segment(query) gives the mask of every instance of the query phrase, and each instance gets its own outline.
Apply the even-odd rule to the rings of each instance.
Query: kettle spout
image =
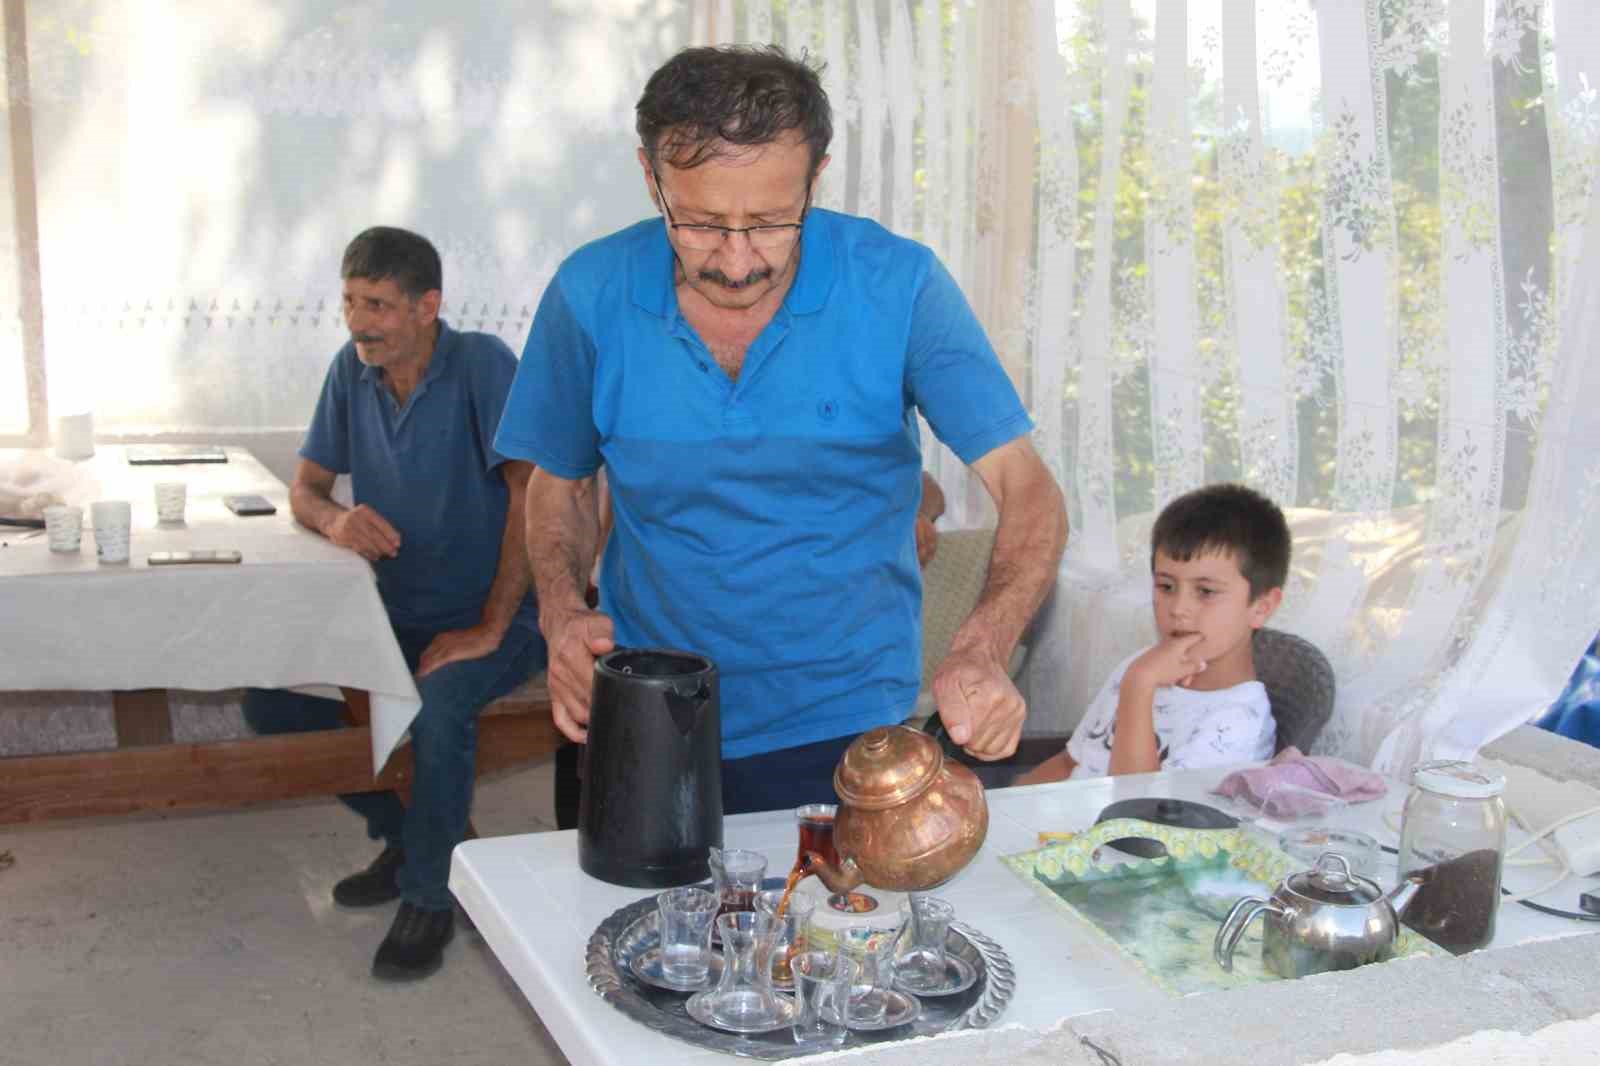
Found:
[[[815,874],[831,893],[840,894],[848,894],[863,883],[864,877],[853,858],[845,859],[837,865],[828,864],[817,852],[806,851],[805,874]]]
[[[1384,897],[1392,908],[1397,918],[1402,916],[1407,906],[1411,903],[1423,884],[1423,878],[1417,874],[1404,879]]]

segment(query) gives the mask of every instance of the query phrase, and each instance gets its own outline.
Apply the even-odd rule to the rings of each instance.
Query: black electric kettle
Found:
[[[591,876],[617,885],[659,887],[688,884],[708,878],[708,848],[723,845],[718,670],[709,659],[693,653],[673,650],[619,648],[596,660],[578,825],[580,867]]]

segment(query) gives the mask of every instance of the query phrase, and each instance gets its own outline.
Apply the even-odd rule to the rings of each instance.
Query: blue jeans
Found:
[[[454,906],[447,885],[451,850],[463,838],[470,811],[475,774],[478,715],[486,704],[506,694],[547,665],[546,645],[537,631],[513,625],[495,653],[483,658],[450,664],[416,681],[423,703],[410,728],[415,767],[409,808],[390,790],[340,795],[341,800],[366,819],[369,837],[405,850],[405,862],[397,877],[403,900],[428,910],[444,910]],[[341,728],[344,724],[344,702],[282,690],[246,689],[243,707],[245,719],[256,732],[264,735]],[[395,634],[409,667],[415,672],[422,653],[437,633],[396,627]]]

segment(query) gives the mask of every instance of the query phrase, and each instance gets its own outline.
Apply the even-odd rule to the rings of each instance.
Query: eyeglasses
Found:
[[[801,232],[810,201],[809,185],[799,221],[793,223],[767,224],[744,227],[730,227],[707,224],[678,223],[674,220],[662,188],[658,173],[652,164],[651,172],[666,221],[684,247],[696,250],[708,251],[720,248],[726,240],[737,234],[744,235],[753,249],[761,251],[779,250],[793,243]]]

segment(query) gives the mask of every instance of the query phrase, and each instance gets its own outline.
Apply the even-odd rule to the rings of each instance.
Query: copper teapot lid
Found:
[[[937,742],[929,735],[904,726],[874,728],[858,738],[848,747],[834,773],[834,788],[843,804],[861,810],[882,810],[904,804],[929,787],[942,766],[944,757]]]

